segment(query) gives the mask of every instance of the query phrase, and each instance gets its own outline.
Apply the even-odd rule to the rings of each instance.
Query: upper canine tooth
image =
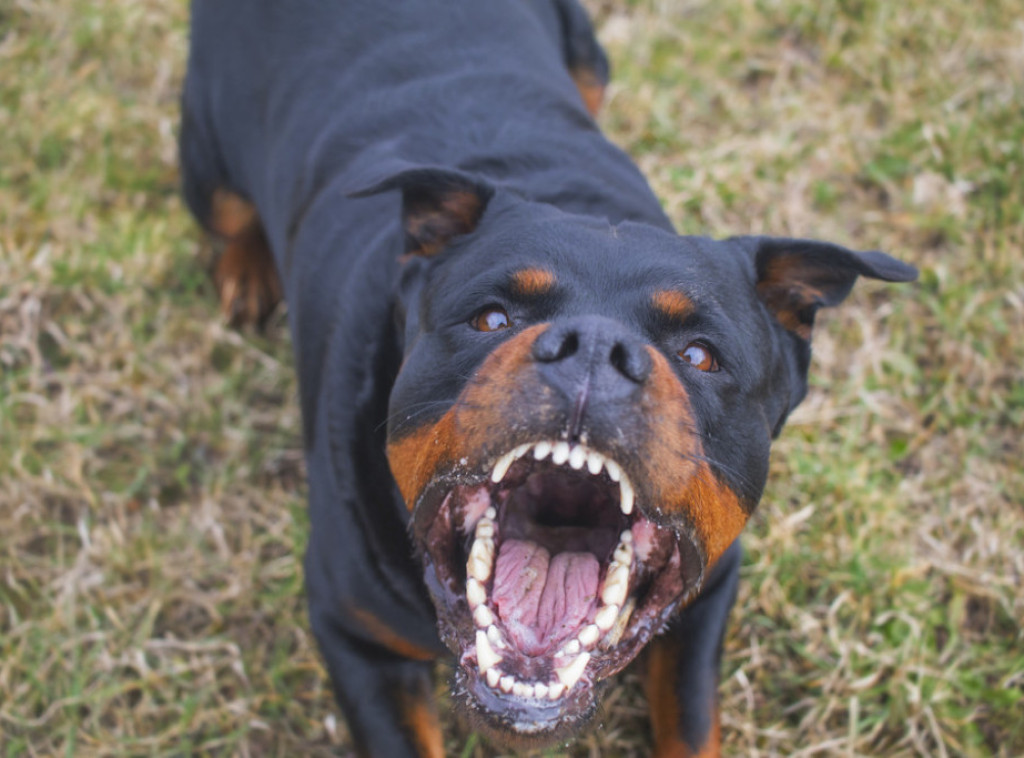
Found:
[[[584,651],[574,659],[568,666],[555,668],[555,673],[561,683],[568,688],[572,688],[581,677],[586,666],[590,659],[590,654]]]
[[[605,460],[603,456],[599,453],[592,451],[587,455],[587,466],[590,473],[595,476],[599,474],[604,464]]]
[[[482,630],[477,630],[476,635],[476,641],[478,665],[480,671],[483,673],[502,661],[502,657],[495,652],[487,638],[486,633]]]
[[[542,460],[548,456],[552,451],[552,443],[545,441],[536,444],[533,455],[536,460]]]
[[[634,490],[627,477],[623,477],[620,482],[620,507],[622,512],[627,515],[632,513],[634,502]]]
[[[568,461],[570,466],[574,469],[578,470],[582,468],[587,459],[587,450],[581,445],[577,445],[571,449]]]
[[[609,476],[614,482],[618,482],[621,477],[621,469],[616,462],[609,458],[605,460],[604,464]]]
[[[560,465],[564,464],[568,459],[570,455],[570,448],[568,443],[564,441],[559,441],[553,446],[552,455],[552,459],[555,464]]]
[[[491,479],[493,483],[498,483],[503,480],[509,468],[516,458],[514,450],[502,456],[497,462],[492,472]]]

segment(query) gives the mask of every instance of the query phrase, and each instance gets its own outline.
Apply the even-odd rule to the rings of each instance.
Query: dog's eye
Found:
[[[506,311],[502,307],[495,306],[486,309],[477,315],[471,322],[472,327],[478,331],[485,332],[492,332],[510,327],[510,319]]]
[[[700,371],[707,372],[713,372],[718,371],[720,367],[717,359],[712,352],[709,346],[702,342],[695,341],[690,343],[682,350],[678,354],[684,361]]]

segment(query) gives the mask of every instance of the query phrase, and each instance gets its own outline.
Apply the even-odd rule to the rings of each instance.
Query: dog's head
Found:
[[[397,313],[404,339],[404,361],[391,395],[388,455],[392,472],[411,513],[412,534],[436,608],[442,638],[457,657],[457,694],[492,734],[537,743],[561,737],[594,713],[599,682],[622,669],[700,589],[709,570],[739,534],[761,496],[768,468],[770,442],[805,393],[812,327],[817,308],[839,304],[859,275],[896,282],[914,279],[914,269],[878,252],[860,253],[819,242],[749,237],[722,241],[677,236],[649,226],[576,216],[530,202],[458,173],[420,168],[399,174],[369,191],[401,190],[407,244]]]

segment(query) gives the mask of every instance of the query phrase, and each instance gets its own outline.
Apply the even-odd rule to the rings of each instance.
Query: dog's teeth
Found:
[[[506,648],[506,644],[502,637],[500,632],[496,626],[493,624],[487,627],[486,631],[488,639],[492,644],[492,646],[498,649],[502,649]]]
[[[607,469],[609,477],[613,482],[619,482],[621,477],[622,472],[621,469],[617,463],[611,459],[606,459],[604,463],[606,469]]]
[[[470,608],[474,610],[486,601],[487,596],[486,591],[480,581],[472,577],[468,577],[466,584],[466,592],[467,598]]]
[[[493,522],[497,517],[496,509],[493,507],[488,507],[485,513],[485,517]]]
[[[553,682],[548,685],[548,693],[547,695],[548,699],[553,701],[559,699],[562,695],[566,688],[565,685],[560,682]]]
[[[586,652],[579,654],[568,666],[555,668],[555,673],[561,683],[567,688],[572,688],[581,677],[586,666],[590,659],[590,654]]]
[[[561,441],[554,444],[552,451],[552,461],[558,465],[564,465],[570,456],[570,448],[568,443],[564,441]]]
[[[605,460],[603,456],[599,453],[592,451],[587,456],[587,468],[591,475],[598,475],[601,471],[604,465]]]
[[[516,460],[522,457],[531,449],[532,445],[528,444],[524,444],[519,446],[513,450],[513,455]]]
[[[534,696],[538,699],[543,699],[548,697],[549,691],[549,686],[543,683],[538,683],[533,686],[534,692]]]
[[[600,635],[600,629],[594,624],[590,624],[581,630],[577,636],[578,640],[583,647],[588,647],[596,642]]]
[[[470,560],[468,561],[467,568],[469,576],[476,579],[481,583],[485,582],[489,579],[491,571],[491,562],[485,558],[479,555],[475,555],[471,553]]]
[[[552,451],[552,443],[545,441],[536,444],[533,454],[535,459],[539,461],[545,459]]]
[[[478,539],[491,539],[494,535],[494,526],[493,521],[486,519],[481,519],[477,525],[475,534]]]
[[[514,678],[510,675],[507,675],[500,678],[499,685],[501,690],[506,693],[511,693],[513,689],[515,682]]]
[[[492,472],[491,479],[492,483],[498,483],[503,480],[509,468],[516,458],[514,450],[502,456],[497,462]]]
[[[502,656],[495,652],[487,638],[486,633],[482,630],[477,630],[476,636],[477,658],[479,670],[484,673],[502,661]]]
[[[618,605],[606,605],[598,611],[594,619],[594,623],[600,631],[607,631],[611,629],[615,622],[620,610]]]
[[[475,624],[478,628],[486,629],[492,625],[494,621],[493,615],[489,608],[484,604],[479,604],[473,612],[473,616]]]
[[[607,648],[615,647],[621,639],[627,626],[632,613],[636,605],[635,599],[631,597],[626,602],[617,618],[613,627],[605,636],[602,641],[602,645]]]
[[[587,451],[583,446],[579,445],[573,447],[568,458],[569,465],[576,470],[580,470],[587,461]]]
[[[621,494],[620,505],[621,511],[626,515],[632,514],[634,503],[634,491],[632,486],[627,477],[622,477],[620,483],[620,496]]]
[[[633,550],[631,542],[620,542],[616,547],[613,556],[613,562],[626,567],[631,565],[633,557]]]
[[[626,598],[629,578],[629,569],[628,565],[618,565],[614,570],[610,571],[606,578],[601,597],[602,602],[607,606],[621,606],[624,602]]]
[[[495,667],[487,670],[486,675],[487,684],[492,688],[496,688],[498,685],[501,677],[501,673],[499,669]]]
[[[563,654],[569,656],[578,654],[580,651],[580,644],[578,640],[574,639],[568,642],[564,647],[562,651]]]
[[[632,542],[633,536],[631,530],[624,530],[620,536],[620,543],[624,543],[628,544]]]
[[[526,687],[523,683],[516,681],[513,685],[512,693],[519,697],[523,697],[525,694]]]

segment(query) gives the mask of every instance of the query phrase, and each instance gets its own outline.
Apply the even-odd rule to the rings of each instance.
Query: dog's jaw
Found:
[[[625,667],[679,606],[697,592],[704,575],[704,562],[691,537],[647,519],[629,473],[611,457],[591,447],[557,440],[521,444],[486,465],[475,478],[455,470],[439,477],[418,506],[416,535],[441,621],[442,637],[458,658],[457,691],[485,728],[502,739],[530,737],[531,745],[554,739],[585,722],[596,709],[600,682]]]

